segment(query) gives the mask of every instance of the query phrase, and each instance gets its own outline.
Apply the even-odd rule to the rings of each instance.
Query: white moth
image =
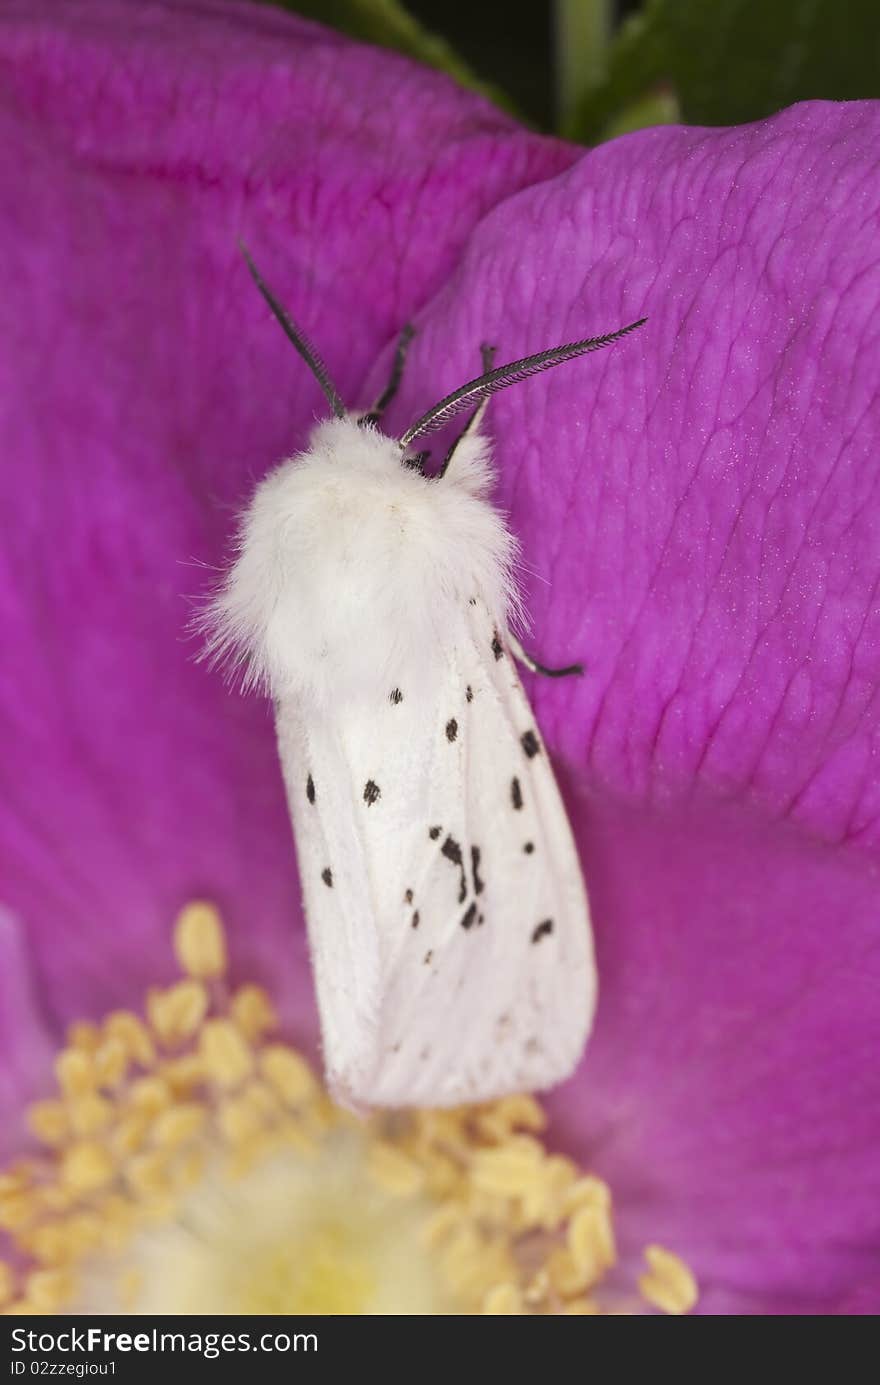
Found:
[[[552,1086],[570,1075],[582,1054],[596,1003],[596,975],[587,902],[577,852],[546,750],[516,671],[514,656],[545,673],[525,656],[508,628],[518,603],[512,575],[517,545],[489,499],[493,476],[481,419],[489,394],[531,374],[609,344],[635,327],[553,349],[493,370],[485,347],[483,374],[440,402],[397,440],[384,435],[377,426],[398,385],[412,328],[401,335],[391,382],[374,409],[360,416],[346,412],[320,358],[281,308],[246,255],[257,286],[326,393],[334,416],[316,427],[306,451],[285,461],[262,481],[242,519],[237,559],[210,610],[211,649],[235,657],[274,700],[279,750],[296,842],[316,985],[328,1086],[337,1099],[353,1107],[444,1106]],[[471,418],[437,474],[429,477],[410,443],[470,406]]]

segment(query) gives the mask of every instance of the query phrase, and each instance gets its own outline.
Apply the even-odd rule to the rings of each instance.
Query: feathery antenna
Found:
[[[440,428],[461,411],[470,407],[513,384],[584,354],[598,350],[610,345],[643,325],[648,319],[642,318],[612,333],[551,348],[490,370],[461,386],[436,404],[407,430],[399,440],[404,448],[417,437]]]
[[[333,414],[338,418],[344,417],[347,411],[331,380],[326,366],[305,335],[294,323],[265,283],[246,247],[239,240],[239,247],[257,287],[288,338],[318,381],[330,405]]]

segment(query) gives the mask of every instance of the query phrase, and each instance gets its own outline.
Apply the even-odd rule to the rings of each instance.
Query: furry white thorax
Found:
[[[477,597],[502,629],[516,600],[512,577],[516,547],[504,521],[487,501],[493,478],[487,439],[475,433],[462,439],[443,480],[431,479],[404,465],[399,443],[348,416],[323,422],[314,430],[308,450],[283,462],[260,483],[243,517],[236,561],[209,614],[215,653],[232,652],[245,667],[247,681],[263,683],[276,698],[294,695],[326,708],[343,699],[388,695],[405,674],[409,685],[439,677],[449,653],[459,642],[468,600]]]

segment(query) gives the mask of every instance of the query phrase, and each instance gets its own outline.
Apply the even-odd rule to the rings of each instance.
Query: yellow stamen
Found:
[[[119,1038],[110,1037],[100,1043],[92,1056],[96,1084],[102,1087],[111,1087],[117,1085],[126,1073],[128,1066],[128,1054],[126,1046]]]
[[[162,1148],[173,1148],[185,1143],[201,1131],[206,1121],[207,1114],[203,1106],[196,1103],[180,1103],[176,1106],[162,1113],[156,1120],[152,1130],[152,1136],[156,1144]]]
[[[421,1188],[423,1181],[423,1172],[416,1161],[388,1142],[376,1141],[373,1145],[369,1156],[368,1167],[371,1175],[381,1187],[392,1193],[408,1196],[412,1196]]]
[[[68,1138],[69,1124],[64,1106],[60,1101],[43,1101],[35,1103],[29,1108],[27,1116],[30,1129],[41,1142],[48,1146],[59,1146]]]
[[[114,1012],[107,1019],[103,1027],[103,1034],[106,1039],[115,1041],[121,1045],[129,1062],[148,1068],[155,1060],[156,1054],[155,1047],[146,1027],[139,1018],[129,1012]]]
[[[13,1232],[27,1225],[37,1213],[39,1208],[38,1198],[32,1193],[19,1192],[6,1194],[0,1198],[0,1227]]]
[[[562,1315],[601,1315],[602,1310],[596,1302],[585,1297],[570,1300],[562,1307],[561,1311]]]
[[[650,1272],[639,1279],[639,1288],[644,1298],[667,1314],[680,1315],[688,1312],[696,1305],[698,1294],[696,1282],[688,1266],[676,1255],[656,1245],[649,1245],[644,1252]]]
[[[225,940],[219,913],[212,904],[205,902],[193,902],[186,906],[179,915],[174,932],[174,950],[182,970],[191,977],[201,980],[215,979],[225,974],[227,959]]]
[[[223,1019],[209,1019],[204,1024],[200,1033],[198,1051],[209,1077],[222,1086],[231,1087],[238,1085],[250,1074],[253,1061],[251,1052],[239,1031],[231,1021]]]
[[[260,1069],[267,1081],[282,1100],[291,1105],[296,1105],[307,1100],[315,1094],[316,1086],[315,1080],[308,1065],[300,1055],[280,1044],[272,1044],[263,1050],[260,1057]]]
[[[567,1244],[573,1261],[579,1268],[590,1272],[591,1280],[599,1277],[603,1271],[614,1266],[616,1257],[610,1209],[590,1206],[583,1206],[573,1215],[568,1225]]]
[[[101,1033],[98,1026],[90,1022],[76,1022],[69,1027],[67,1034],[67,1041],[70,1048],[79,1049],[87,1053],[97,1048],[101,1039]]]
[[[74,1290],[76,1279],[66,1270],[46,1270],[36,1272],[29,1276],[26,1286],[26,1299],[38,1313],[52,1314],[70,1298]]]
[[[67,1098],[88,1094],[93,1090],[96,1084],[94,1066],[91,1054],[78,1048],[64,1050],[59,1054],[55,1065],[56,1077],[62,1093]]]
[[[490,1138],[500,1139],[507,1137],[516,1128],[540,1133],[547,1125],[546,1115],[533,1097],[524,1094],[503,1098],[479,1111],[477,1118],[478,1128]]]
[[[595,1315],[623,1311],[628,1301],[608,1291],[605,1279],[616,1258],[609,1187],[543,1145],[544,1111],[528,1094],[457,1110],[378,1113],[364,1122],[332,1106],[304,1057],[278,1037],[275,1009],[263,989],[247,984],[230,993],[224,980],[228,957],[219,915],[201,901],[180,912],[173,941],[184,979],[146,996],[146,1018],[118,1010],[101,1023],[73,1024],[55,1066],[58,1094],[31,1106],[27,1120],[44,1153],[0,1172],[0,1311],[7,1313],[103,1312],[438,1313]],[[698,1297],[693,1275],[676,1255],[651,1245],[640,1287],[647,1304],[671,1314],[688,1312]]]
[[[503,1144],[478,1152],[474,1157],[473,1181],[477,1189],[506,1196],[528,1195],[534,1184],[534,1176],[540,1165],[543,1149],[537,1141],[528,1136],[512,1135]]]
[[[149,1200],[157,1198],[164,1198],[171,1191],[168,1176],[168,1160],[163,1153],[156,1151],[134,1157],[128,1161],[124,1171],[125,1180],[129,1190],[139,1198]]]
[[[166,1108],[173,1099],[172,1092],[167,1082],[160,1077],[149,1076],[133,1081],[128,1090],[128,1100],[130,1105],[146,1115],[151,1116]]]
[[[63,1157],[61,1167],[61,1177],[64,1184],[73,1191],[79,1193],[89,1193],[105,1185],[111,1180],[113,1172],[113,1163],[107,1151],[100,1144],[83,1142],[70,1147]]]
[[[261,988],[255,985],[245,985],[239,989],[233,997],[230,1006],[230,1015],[248,1040],[255,1041],[276,1027],[277,1019],[274,1009],[269,998]]]
[[[147,1014],[151,1025],[162,1042],[168,1047],[189,1040],[199,1028],[207,1012],[209,1001],[205,988],[200,982],[189,980],[180,982],[165,990],[155,990],[147,995]]]
[[[492,1315],[522,1315],[526,1311],[523,1302],[522,1293],[516,1285],[508,1283],[496,1286],[487,1293],[482,1310],[483,1314]]]
[[[187,1053],[162,1064],[159,1070],[159,1075],[171,1092],[173,1098],[184,1098],[205,1080],[207,1075],[204,1063],[198,1053]]]
[[[96,1094],[84,1096],[68,1105],[67,1117],[71,1128],[77,1135],[84,1136],[96,1135],[109,1124],[114,1112],[114,1107],[112,1102]]]

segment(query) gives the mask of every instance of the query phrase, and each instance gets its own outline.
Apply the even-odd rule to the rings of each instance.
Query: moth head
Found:
[[[517,549],[501,514],[488,502],[492,479],[488,443],[476,426],[466,427],[464,440],[454,444],[454,467],[427,476],[413,443],[467,409],[473,426],[492,392],[616,339],[621,332],[556,348],[484,372],[442,399],[395,440],[376,426],[399,380],[411,328],[402,333],[391,383],[373,410],[360,415],[348,413],[319,354],[273,296],[247,252],[243,251],[253,279],[284,332],[321,386],[332,416],[316,427],[307,450],[285,461],[262,480],[242,518],[236,561],[208,613],[209,647],[219,656],[230,652],[245,668],[247,680],[264,683],[277,698],[293,693],[327,708],[335,699],[385,696],[407,676],[430,687],[462,641],[475,597],[493,625],[504,626],[518,603],[512,575]]]

